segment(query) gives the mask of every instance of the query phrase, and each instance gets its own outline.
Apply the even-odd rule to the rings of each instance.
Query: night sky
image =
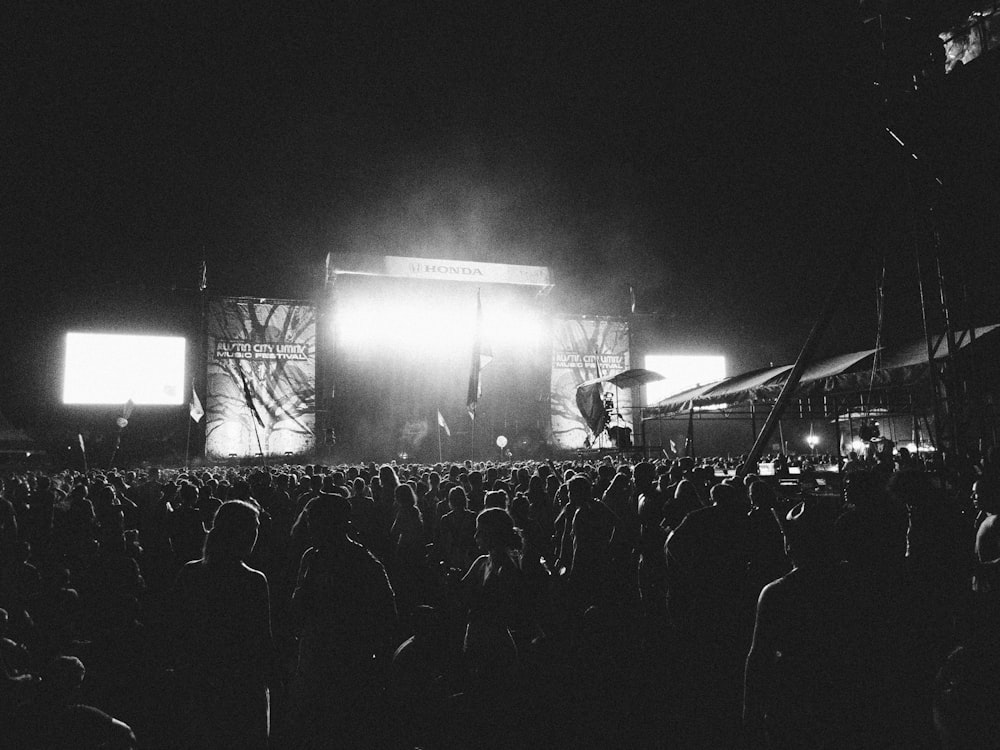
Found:
[[[26,428],[53,391],[44,383],[62,359],[51,338],[96,298],[146,301],[193,288],[203,256],[214,293],[301,298],[315,294],[325,254],[342,251],[546,265],[554,269],[556,309],[603,314],[628,314],[628,282],[638,293],[637,335],[650,350],[725,353],[733,371],[793,360],[839,267],[852,267],[851,282],[824,346],[828,352],[872,347],[876,336],[875,290],[883,260],[887,266],[886,336],[889,343],[921,337],[910,229],[914,194],[923,194],[929,173],[945,182],[938,196],[946,270],[969,281],[976,323],[997,322],[1000,117],[997,53],[895,102],[887,114],[870,90],[877,52],[852,3],[729,4],[720,2],[575,4],[541,3],[322,3],[301,8],[218,3],[29,4],[8,22],[5,127],[7,139],[0,259],[5,361],[0,377],[0,410]],[[922,158],[919,168],[881,130],[887,119]],[[151,326],[155,309],[135,318]]]

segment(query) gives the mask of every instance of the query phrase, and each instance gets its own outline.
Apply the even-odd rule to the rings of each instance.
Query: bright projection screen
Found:
[[[652,406],[666,398],[691,388],[720,380],[726,377],[726,364],[725,357],[716,355],[647,355],[645,359],[645,368],[663,375],[665,379],[645,386],[646,406]]]
[[[66,338],[66,349],[63,392],[63,404],[105,405],[124,404],[130,399],[137,405],[179,405],[183,403],[186,341],[183,337],[68,332]]]

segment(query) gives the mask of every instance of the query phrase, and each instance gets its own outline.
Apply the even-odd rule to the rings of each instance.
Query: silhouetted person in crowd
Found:
[[[958,648],[950,655],[937,676],[933,706],[933,719],[943,750],[1000,750],[1000,712],[997,708],[1000,697],[1000,649],[992,639],[987,643]]]
[[[760,591],[765,585],[787,573],[790,566],[784,550],[784,540],[781,528],[775,516],[779,511],[777,499],[773,489],[765,482],[759,480],[749,484],[749,495],[752,507],[748,517],[750,580],[751,585],[748,593],[756,601]]]
[[[243,563],[252,552],[258,534],[258,512],[255,506],[242,501],[228,501],[220,507],[204,543],[203,558],[186,564],[177,578],[177,638],[174,646],[188,700],[180,723],[184,748],[268,748],[268,687],[274,673],[269,590],[266,576]]]
[[[448,633],[446,620],[432,607],[424,605],[416,607],[411,616],[413,635],[398,646],[392,658],[389,687],[387,696],[392,717],[397,722],[400,739],[423,746],[438,746],[442,736],[442,714],[446,709],[449,693],[447,672],[453,657],[448,647]]]
[[[448,494],[448,503],[451,510],[442,516],[440,526],[441,555],[448,566],[466,571],[476,557],[475,530],[475,522],[476,514],[468,510],[466,493],[462,487],[452,487]]]
[[[832,514],[818,503],[806,503],[795,505],[783,521],[787,551],[795,566],[790,573],[765,587],[759,598],[752,646],[745,667],[744,719],[751,747],[777,750],[820,747],[839,748],[881,748],[886,746],[884,704],[879,701],[882,676],[872,631],[876,624],[872,600],[864,595],[864,585],[852,568],[837,561]]]
[[[668,538],[666,544],[668,597],[667,612],[670,621],[686,648],[680,656],[687,676],[689,696],[703,695],[699,702],[704,713],[697,714],[689,728],[694,734],[691,744],[697,746],[726,746],[732,743],[737,732],[741,666],[746,653],[746,645],[740,636],[748,630],[740,618],[751,616],[745,605],[748,554],[747,545],[748,523],[745,508],[735,487],[720,483],[711,489],[712,506],[689,513]]]
[[[681,479],[677,483],[664,486],[666,481],[665,476],[660,478],[660,491],[666,495],[661,516],[661,525],[668,532],[678,528],[689,514],[705,507],[701,500],[701,496],[694,481],[687,479]]]
[[[311,546],[303,555],[292,603],[299,634],[299,651],[292,692],[290,737],[293,747],[324,748],[364,747],[377,745],[382,725],[378,724],[376,700],[384,680],[396,628],[396,611],[393,591],[382,565],[366,548],[349,538],[350,504],[347,499],[335,494],[322,494],[308,504],[307,519]]]
[[[468,620],[463,649],[470,669],[479,679],[488,680],[508,677],[516,667],[518,654],[512,631],[524,626],[528,598],[523,575],[519,563],[518,551],[522,542],[507,511],[497,508],[488,508],[477,514],[475,540],[482,555],[476,559],[462,579],[461,591],[468,608]]]
[[[622,532],[620,519],[608,506],[592,497],[592,488],[588,479],[579,475],[569,481],[570,506],[576,506],[571,525],[572,549],[572,563],[569,569],[569,583],[573,612],[581,613],[591,606],[605,607],[614,602],[620,604],[631,600],[631,594],[637,586],[624,566],[628,564],[628,559],[623,560],[623,565],[615,565],[614,542]]]
[[[402,564],[412,566],[422,562],[424,554],[425,533],[422,515],[416,504],[416,497],[412,487],[408,484],[402,484],[397,487],[394,494],[394,499],[397,509],[391,529],[391,535],[394,546],[396,560]]]
[[[972,495],[973,503],[981,518],[976,532],[975,545],[975,554],[977,565],[973,588],[980,594],[987,595],[992,599],[1000,599],[1000,515],[1000,481],[984,476],[974,483]]]
[[[469,510],[477,514],[485,507],[485,499],[484,478],[481,472],[477,471],[473,471],[468,474],[468,481],[469,487],[467,493]]]
[[[58,656],[50,661],[43,670],[36,697],[18,712],[12,725],[2,730],[5,742],[10,742],[11,750],[131,750],[136,747],[135,736],[129,726],[98,709],[81,703],[80,692],[86,671],[81,660],[70,656]]]
[[[665,614],[666,581],[664,543],[668,534],[663,525],[665,507],[667,499],[666,487],[669,482],[668,473],[661,474],[654,485],[647,471],[636,466],[637,489],[643,488],[637,499],[637,513],[640,524],[640,535],[637,545],[639,554],[638,571],[638,585],[643,608],[647,616],[655,621],[660,621]],[[651,623],[654,634],[662,630],[662,623]],[[648,463],[638,465],[651,467]]]

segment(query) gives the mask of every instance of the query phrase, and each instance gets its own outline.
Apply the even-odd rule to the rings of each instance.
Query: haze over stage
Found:
[[[184,399],[186,339],[182,337],[70,332],[66,335],[63,404],[96,405],[123,404],[131,399],[135,405],[180,405]]]

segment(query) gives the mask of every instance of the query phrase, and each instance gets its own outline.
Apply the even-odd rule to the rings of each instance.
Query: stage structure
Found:
[[[932,451],[940,448],[940,431],[929,396],[930,370],[924,341],[915,341],[897,347],[856,351],[812,362],[806,367],[768,450],[772,451],[839,453],[871,446],[871,427],[879,428],[876,436],[915,451]],[[744,373],[677,393],[642,411],[643,442],[652,456],[662,451],[668,454],[712,455],[741,454],[752,445],[793,367],[789,364]],[[980,380],[967,383],[967,388],[981,394],[981,409],[962,415],[970,441],[981,445],[995,445],[1000,427],[993,405],[999,399],[994,384],[1000,380],[996,365],[1000,360],[1000,324],[956,331],[952,348],[941,332],[932,337],[938,362],[948,360],[976,371]],[[820,439],[809,444],[810,435]]]
[[[207,382],[205,456],[212,460],[255,458],[300,459],[315,453],[316,338],[316,311],[312,304],[287,300],[221,297],[208,301],[206,327]]]
[[[549,309],[550,271],[544,267],[419,258],[330,256],[326,266],[327,296],[321,308],[321,340],[332,344],[320,350],[321,433],[326,441],[324,460],[435,460],[494,459],[501,455],[496,439],[507,437],[503,457],[526,458],[556,450],[583,448],[587,433],[575,402],[576,386],[593,377],[629,368],[628,323],[607,318],[556,318]],[[472,352],[478,339],[480,354],[480,392],[473,419],[468,408]],[[630,407],[630,394],[622,394],[621,406]]]
[[[630,368],[629,324],[625,320],[609,317],[582,316],[558,318],[553,323],[551,387],[550,392],[551,430],[553,446],[565,450],[614,447],[609,440],[609,428],[632,428],[632,389],[603,388],[603,384],[595,384],[595,389],[589,393],[586,411],[592,415],[589,426],[577,397],[578,387],[587,382],[620,373]],[[606,410],[605,421],[595,419],[598,408]]]

